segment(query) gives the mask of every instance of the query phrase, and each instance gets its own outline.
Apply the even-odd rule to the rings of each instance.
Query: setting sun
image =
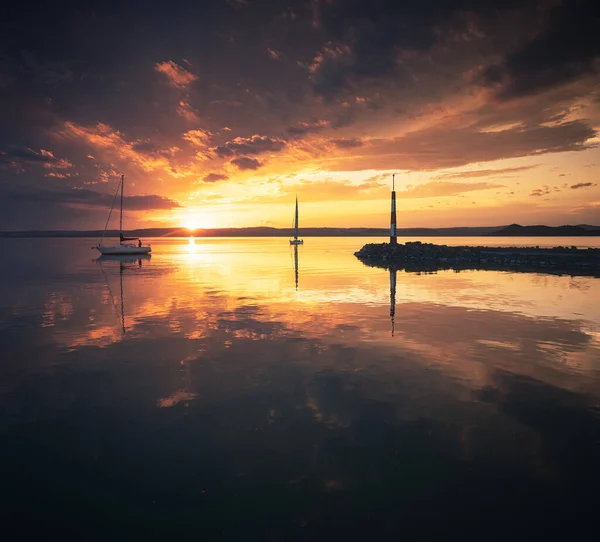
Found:
[[[187,228],[190,232],[200,229],[215,228],[214,224],[209,218],[205,216],[201,216],[197,214],[184,215],[186,216],[181,217],[180,223],[181,227]]]

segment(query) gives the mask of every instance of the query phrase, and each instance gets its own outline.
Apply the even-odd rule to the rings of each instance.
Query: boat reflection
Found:
[[[295,281],[295,287],[296,291],[298,290],[299,278],[299,262],[298,245],[293,245],[293,257],[294,261]]]
[[[126,267],[126,264],[137,263],[138,267],[142,267],[142,261],[148,261],[152,258],[150,254],[144,254],[142,255],[103,255],[95,260],[100,264],[107,262],[119,262],[121,268]]]
[[[96,260],[99,264],[103,274],[109,292],[111,303],[119,319],[122,332],[126,334],[124,301],[123,288],[123,272],[128,269],[142,268],[142,261],[147,261],[151,259],[151,254],[143,254],[141,255],[102,255]],[[114,302],[114,296],[107,276],[102,265],[107,262],[118,262],[119,266],[120,303],[120,316]]]

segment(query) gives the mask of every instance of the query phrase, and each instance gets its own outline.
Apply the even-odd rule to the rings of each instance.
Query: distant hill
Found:
[[[530,226],[522,226],[515,223],[504,228],[487,234],[491,236],[596,236],[600,235],[600,228],[589,226],[580,226],[566,225],[553,227],[553,226],[536,225]]]
[[[576,226],[589,230],[600,230],[600,226],[596,226],[585,224],[579,224]]]
[[[192,232],[184,228],[150,228],[126,231],[127,236],[151,237],[289,237],[294,233],[291,228],[250,227],[242,228],[199,229]],[[400,228],[396,231],[399,237],[420,236],[479,236],[497,230],[503,226],[490,227],[422,228]],[[300,232],[302,237],[314,237],[318,236],[331,237],[345,236],[368,237],[384,237],[389,236],[389,228],[302,228]],[[102,235],[102,231],[96,230],[80,231],[57,230],[53,231],[28,231],[0,232],[0,237],[22,238],[33,237],[85,237],[98,238]],[[114,230],[106,231],[106,237],[113,238],[118,237],[118,231]]]
[[[484,227],[422,228],[398,228],[397,233],[398,237],[447,237],[451,236],[462,237],[491,235],[498,236],[567,236],[600,235],[600,226],[561,226],[557,227],[543,226],[523,226],[515,224],[508,226]],[[294,233],[291,228],[250,227],[240,228],[200,229],[191,232],[185,228],[151,228],[127,230],[126,235],[144,238],[170,237],[289,237]],[[389,237],[389,228],[302,228],[300,232],[302,237]],[[84,231],[62,230],[46,231],[27,231],[0,232],[0,238],[50,238],[72,237],[100,238],[102,230],[90,230]],[[117,238],[119,232],[115,230],[108,230],[105,236],[109,238]]]

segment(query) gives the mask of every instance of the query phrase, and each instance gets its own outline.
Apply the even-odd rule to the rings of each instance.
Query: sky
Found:
[[[399,227],[492,226],[510,224],[600,224],[600,137],[600,18],[593,0],[221,0],[153,2],[48,2],[33,10],[24,2],[5,8],[0,23],[0,230],[103,229],[121,174],[125,175],[125,228],[170,226],[196,228],[260,226],[291,227],[296,194],[300,201],[300,227],[387,227],[392,174],[396,175]]]

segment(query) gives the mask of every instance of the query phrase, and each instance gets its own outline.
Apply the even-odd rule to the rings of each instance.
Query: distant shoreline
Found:
[[[397,233],[398,237],[477,237],[481,236],[532,237],[577,237],[600,236],[600,226],[583,225],[547,226],[538,225],[532,226],[523,226],[514,224],[509,226],[483,227],[421,228],[398,228]],[[128,230],[127,235],[139,237],[290,237],[293,233],[292,228],[250,227],[248,228],[226,228],[189,230],[185,228],[151,228]],[[389,228],[302,228],[301,237],[389,237]],[[26,231],[0,232],[0,238],[69,238],[100,237],[103,230],[87,230],[83,231],[67,230],[31,230]],[[120,236],[118,230],[108,230],[104,237],[113,238]]]

